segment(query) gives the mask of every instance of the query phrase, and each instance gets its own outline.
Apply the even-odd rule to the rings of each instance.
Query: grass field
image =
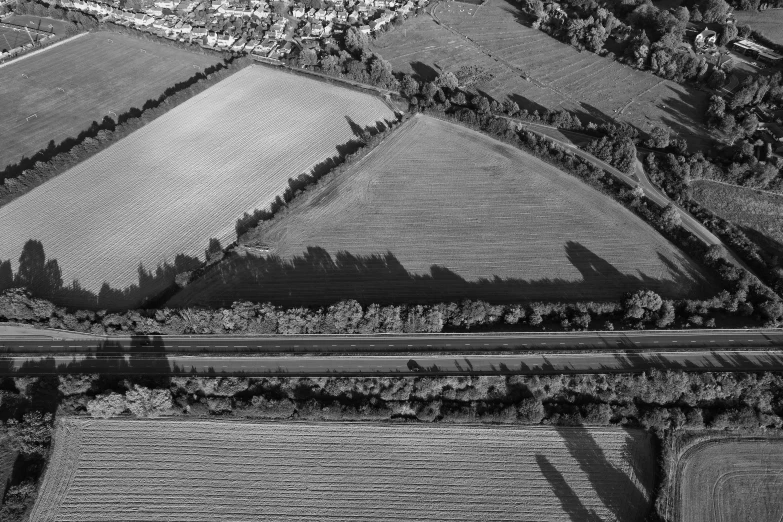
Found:
[[[709,138],[701,122],[707,102],[706,94],[631,68],[589,52],[582,52],[526,25],[525,17],[510,0],[490,0],[480,7],[459,2],[441,2],[431,9],[442,25],[438,25],[426,13],[407,20],[405,27],[381,36],[374,44],[374,48],[390,61],[396,70],[416,73],[424,77],[433,76],[441,71],[455,72],[464,66],[477,65],[494,74],[493,79],[477,84],[477,89],[499,100],[509,98],[530,111],[543,109],[568,109],[593,120],[616,118],[629,122],[643,131],[649,130],[653,124],[663,124],[695,145],[708,143]]]
[[[149,99],[158,97],[168,88],[193,76],[198,70],[217,63],[217,57],[198,54],[114,33],[97,32],[84,35],[30,57],[12,61],[0,69],[0,112],[3,116],[3,124],[0,128],[0,170],[48,146],[51,140],[58,143],[87,129],[93,121],[101,121],[107,114],[113,118],[133,107],[140,108]]]
[[[58,36],[62,36],[66,34],[66,30],[71,24],[67,21],[29,15],[24,15],[14,14],[3,19],[3,22],[10,24],[27,27],[49,33],[53,33]]]
[[[751,28],[759,32],[772,42],[783,45],[783,9],[770,9],[763,11],[735,11],[734,14],[738,24],[751,26]]]
[[[31,43],[31,38],[37,43],[46,36],[31,33],[29,36],[26,31],[8,27],[0,26],[0,53],[7,52]]]
[[[728,438],[697,443],[686,451],[680,458],[677,477],[678,485],[677,500],[680,522],[727,522],[745,520],[778,522],[783,516],[783,440]]]
[[[307,520],[548,521],[594,520],[639,522],[649,510],[655,462],[649,437],[642,431],[595,428],[533,428],[527,429],[390,426],[359,424],[251,424],[208,422],[93,420],[66,419],[55,435],[54,451],[30,520],[42,521],[167,520],[213,521],[222,520]]]
[[[274,255],[268,259],[234,258],[182,290],[169,304],[218,306],[242,299],[277,302],[285,305],[326,304],[348,296],[364,302],[433,302],[474,298],[513,303],[528,299],[618,299],[625,293],[645,286],[670,297],[698,294],[703,282],[695,265],[655,231],[617,203],[561,171],[514,148],[463,127],[424,116],[413,117],[348,172],[326,179],[314,190],[297,199],[285,213],[247,236],[246,243],[268,245]]]
[[[750,189],[725,185],[708,181],[697,181],[692,184],[693,188],[693,197],[700,203],[723,218],[741,227],[750,237],[758,242],[769,251],[783,256],[783,196],[763,193]]]
[[[105,280],[116,289],[136,282],[139,262],[151,269],[181,253],[201,258],[211,236],[221,239],[225,245],[235,240],[235,221],[246,211],[266,207],[288,187],[288,179],[309,171],[316,164],[337,154],[337,147],[356,137],[352,125],[366,126],[384,119],[393,119],[393,113],[380,99],[269,68],[251,65],[172,110],[112,146],[1,208],[0,227],[6,234],[0,248],[0,259],[18,260],[23,244],[30,238],[41,240],[49,258],[57,258],[66,283],[78,278],[83,288],[96,292]]]

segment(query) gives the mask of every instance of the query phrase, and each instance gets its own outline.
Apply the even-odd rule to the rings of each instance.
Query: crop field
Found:
[[[476,89],[500,100],[511,99],[530,112],[544,108],[570,110],[593,120],[622,119],[646,132],[654,124],[662,124],[694,144],[702,144],[709,140],[701,122],[707,102],[706,94],[629,67],[587,51],[582,52],[526,25],[524,16],[510,0],[489,0],[485,5],[477,6],[459,2],[438,3],[431,9],[440,26],[425,13],[406,21],[404,28],[382,35],[373,46],[397,70],[431,77],[442,71],[456,72],[463,66],[479,66],[492,73],[493,79],[476,84]]]
[[[327,304],[348,297],[367,303],[436,302],[468,298],[515,303],[528,299],[617,299],[629,291],[645,287],[671,297],[703,293],[706,285],[696,265],[655,231],[617,203],[569,175],[513,147],[466,128],[425,116],[410,119],[362,160],[343,173],[323,179],[316,188],[295,199],[285,214],[265,223],[242,240],[249,245],[265,244],[272,250],[270,258],[234,258],[189,285],[173,298],[170,306],[217,306],[243,299],[292,305]]]
[[[729,186],[709,181],[701,180],[693,183],[693,197],[701,204],[721,217],[741,227],[750,237],[758,242],[770,252],[775,252],[779,255],[783,255],[783,196],[759,192],[748,188]]]
[[[123,288],[136,282],[139,263],[150,269],[181,254],[201,257],[211,237],[219,238],[225,245],[235,240],[235,221],[246,211],[266,207],[288,187],[288,180],[311,170],[314,165],[337,154],[337,148],[355,137],[352,125],[366,126],[395,116],[379,98],[260,66],[251,65],[196,96],[84,162],[0,208],[0,229],[5,233],[0,249],[0,259],[17,260],[24,244],[30,238],[42,241],[48,258],[57,258],[65,283],[77,278],[84,289],[96,292],[105,280],[114,288]]]
[[[0,128],[0,171],[48,146],[51,140],[58,144],[67,138],[76,136],[96,121],[100,122],[106,115],[116,120],[118,115],[133,107],[141,108],[147,100],[158,97],[168,88],[191,77],[200,70],[217,63],[218,58],[137,39],[121,34],[98,32],[83,35],[34,55],[9,62],[0,68],[0,112],[3,116],[3,124]]]
[[[783,45],[783,9],[768,9],[763,11],[735,11],[734,15],[739,25],[750,25],[752,29],[757,31],[773,42],[778,44]]]
[[[677,472],[677,506],[679,522],[729,522],[742,520],[777,521],[783,519],[783,440],[752,438],[724,438],[697,443],[684,452],[679,461]]]
[[[54,451],[30,519],[38,521],[179,520],[205,521],[262,519],[267,520],[307,520],[548,521],[594,520],[639,522],[649,511],[655,462],[649,436],[640,430],[573,428],[534,428],[524,429],[351,424],[252,424],[209,422],[90,420],[67,418],[55,434]]]

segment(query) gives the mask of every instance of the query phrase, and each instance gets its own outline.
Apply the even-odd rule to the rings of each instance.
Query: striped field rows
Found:
[[[245,212],[266,207],[288,187],[288,180],[309,172],[314,165],[338,154],[337,147],[356,137],[353,129],[392,119],[394,114],[381,100],[336,86],[253,65],[233,75],[191,99],[93,157],[1,208],[0,227],[4,232],[0,248],[0,259],[17,260],[27,239],[41,240],[48,258],[57,258],[66,284],[77,278],[83,288],[96,292],[104,281],[119,289],[137,282],[137,269],[141,262],[148,270],[173,259],[176,253],[202,257],[210,237],[217,237],[225,244],[235,240],[235,221]]]
[[[167,520],[499,520],[568,521],[573,513],[593,513],[601,520],[641,520],[649,506],[654,461],[649,439],[643,432],[611,429],[534,428],[530,429],[332,424],[243,424],[239,423],[65,419],[56,433],[54,451],[31,519],[40,521]]]

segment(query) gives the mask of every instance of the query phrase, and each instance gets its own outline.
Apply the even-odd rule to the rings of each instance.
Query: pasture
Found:
[[[783,255],[783,196],[765,193],[742,187],[729,186],[714,182],[702,180],[692,183],[693,197],[702,205],[716,214],[742,228],[744,232],[761,245],[769,252],[778,255]]]
[[[101,121],[106,115],[114,119],[132,107],[141,108],[147,100],[158,97],[168,88],[191,77],[199,71],[218,62],[218,57],[199,54],[114,33],[98,32],[83,35],[34,55],[9,62],[0,69],[0,112],[3,116],[3,124],[0,128],[0,171],[10,164],[14,164],[48,146],[51,140],[57,144],[86,130],[93,121]]]
[[[288,180],[311,170],[314,165],[337,154],[339,147],[355,137],[356,128],[394,117],[392,112],[379,98],[260,66],[247,67],[192,98],[94,156],[0,208],[0,229],[5,232],[0,249],[0,259],[11,259],[15,270],[24,243],[31,238],[42,241],[47,257],[57,259],[66,283],[78,278],[82,288],[96,293],[104,281],[117,290],[137,282],[139,263],[150,270],[180,254],[203,258],[209,239],[215,236],[226,245],[234,241],[236,220],[246,211],[266,207],[288,187]]]
[[[676,500],[679,522],[703,522],[752,520],[757,521],[779,521],[783,515],[783,440],[777,439],[727,437],[708,440],[696,443],[683,452],[677,464]]]
[[[671,298],[705,293],[707,286],[696,265],[658,233],[618,203],[537,158],[464,127],[425,116],[415,116],[391,134],[384,142],[345,172],[323,178],[317,187],[296,198],[286,211],[241,239],[248,245],[265,245],[271,249],[269,258],[233,257],[175,295],[169,306],[224,306],[236,300],[268,301],[285,305],[327,304],[351,297],[365,303],[433,303],[471,298],[500,302],[519,302],[527,300],[614,300],[633,290],[647,287]]]
[[[655,462],[649,436],[642,431],[599,428],[508,428],[343,424],[312,424],[107,420],[101,421],[66,418],[55,433],[53,453],[30,519],[38,521],[183,520],[207,522],[221,520],[316,520],[539,521],[599,520],[637,522],[644,519],[650,507]]]
[[[783,45],[783,9],[768,9],[763,11],[735,11],[734,15],[739,25],[749,25],[752,29],[757,31],[765,37],[776,44]]]
[[[409,19],[404,27],[383,35],[373,43],[373,48],[391,62],[395,70],[416,74],[429,79],[442,71],[456,72],[464,66],[479,66],[492,75],[475,85],[474,90],[485,93],[498,100],[510,99],[529,111],[566,109],[577,113],[587,121],[623,120],[646,132],[655,124],[664,125],[693,144],[704,144],[710,140],[701,122],[707,102],[707,94],[629,67],[587,51],[581,52],[529,26],[524,15],[511,0],[488,0],[486,4],[479,6],[458,2],[440,2],[431,8],[432,15],[441,25],[425,14]]]

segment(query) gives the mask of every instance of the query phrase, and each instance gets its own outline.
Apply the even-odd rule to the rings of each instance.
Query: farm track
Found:
[[[229,422],[90,420],[65,418],[55,436],[54,452],[31,517],[37,521],[97,522],[133,518],[155,521],[188,519],[193,521],[240,520],[261,516],[268,520],[505,520],[570,521],[572,510],[592,510],[603,520],[636,522],[645,516],[650,506],[654,459],[649,437],[643,431],[596,428],[509,428],[332,424],[273,423],[245,424]],[[560,495],[560,504],[551,502],[552,488]]]

